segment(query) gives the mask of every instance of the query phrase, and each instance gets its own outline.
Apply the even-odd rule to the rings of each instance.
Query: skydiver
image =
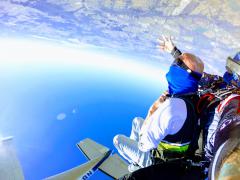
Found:
[[[131,172],[141,168],[149,166],[154,163],[152,156],[154,154],[158,156],[161,160],[165,161],[172,158],[179,158],[187,156],[193,153],[196,149],[196,139],[198,131],[198,116],[194,104],[198,101],[198,97],[196,93],[198,89],[198,83],[202,76],[204,65],[201,59],[194,55],[189,53],[183,53],[172,63],[166,76],[168,87],[167,95],[164,94],[157,99],[150,108],[146,119],[140,118],[134,118],[132,125],[132,129],[130,137],[123,135],[116,135],[113,140],[114,145],[120,154],[130,163],[129,170]]]
[[[222,88],[226,85],[232,86],[234,89],[227,94],[225,92],[227,91],[224,91],[224,96],[221,97],[221,92],[218,93],[218,98],[220,98],[217,105],[217,102],[215,105],[216,111],[214,108],[214,113],[209,113],[211,114],[215,114],[220,105],[218,104],[224,104],[224,100],[227,98],[231,99],[232,95],[233,97],[237,96],[240,100],[239,93],[240,91],[238,90],[240,87],[238,84],[240,80],[240,75],[239,75],[226,66],[227,72],[224,73],[224,75],[229,73],[231,75],[226,75],[226,77],[223,76],[223,80],[220,76],[214,75],[213,75],[203,72],[203,75],[199,83],[202,83],[203,88],[209,87],[209,84],[213,84],[216,81],[220,81],[224,80],[226,84],[222,84]],[[163,42],[160,47],[163,50],[172,54],[173,57],[176,58],[182,54],[180,50],[176,47],[172,41],[172,37],[168,38],[165,37]],[[236,62],[240,62],[240,52],[238,52],[232,59]],[[238,109],[240,105],[240,101],[239,99],[239,104],[235,105],[237,106],[233,108],[233,111],[238,111]],[[218,114],[215,116],[219,116]],[[213,128],[214,130],[215,132],[215,128]],[[240,109],[239,112],[237,113],[240,113]],[[217,87],[220,88],[221,88],[221,87]]]
[[[226,94],[226,92],[222,93],[218,93],[215,98],[216,93],[212,93],[212,98],[208,99],[210,103],[204,106],[203,112],[204,112],[201,116],[201,121],[205,121],[204,126],[205,136],[203,139],[205,160],[212,162],[209,171],[209,179],[213,180],[218,178],[225,179],[240,179],[240,110],[240,89],[236,87],[230,93]],[[144,178],[151,179],[155,179],[156,177],[169,178],[169,179],[178,177],[178,179],[204,179],[203,173],[196,169],[190,166],[190,171],[183,168],[179,165],[179,161],[178,164],[170,163],[164,163],[138,170],[122,178],[123,179],[140,179]],[[167,44],[173,47],[174,46],[170,38],[166,39],[165,37],[165,44],[162,43],[162,49],[166,51],[166,49],[171,52],[173,56],[177,54],[178,49],[173,50],[172,48],[165,47]],[[236,55],[233,60],[239,60]],[[169,173],[171,169],[171,171],[175,173]]]
[[[204,78],[205,72],[200,82],[203,88],[215,88],[210,95],[212,95],[209,101],[209,104],[206,104],[200,117],[201,121],[205,121],[204,134],[203,145],[204,143],[204,155],[206,160],[211,163],[209,171],[209,179],[215,180],[216,179],[240,179],[240,111],[240,75],[234,72],[226,66],[226,71],[221,79],[219,76],[207,74]],[[182,53],[173,44],[171,39],[168,39],[168,42],[165,44],[169,47],[163,47],[170,50],[168,51],[176,58]],[[240,62],[240,52],[238,52],[232,59],[236,62]],[[229,92],[225,91],[222,92],[218,90],[227,86],[228,86]],[[141,174],[141,172],[136,174],[129,177],[136,177]],[[232,90],[229,89],[233,88]]]

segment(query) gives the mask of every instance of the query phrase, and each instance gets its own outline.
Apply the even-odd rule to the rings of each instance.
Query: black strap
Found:
[[[194,129],[191,140],[189,146],[189,147],[187,151],[187,156],[191,156],[190,157],[195,155],[195,151],[199,148],[198,145],[198,141],[200,134],[201,129],[200,128],[200,123],[198,122],[199,120],[199,115],[196,109],[196,103],[199,99],[199,98],[196,94],[195,96],[187,97],[187,98],[183,96],[182,98],[185,102],[189,104],[192,109],[191,113],[193,114],[193,120],[197,122],[194,122],[194,125],[193,129]]]
[[[180,58],[176,58],[172,64],[172,65],[176,65],[187,71],[189,74],[197,80],[200,80],[202,76],[201,76],[200,72],[199,74],[190,69]]]

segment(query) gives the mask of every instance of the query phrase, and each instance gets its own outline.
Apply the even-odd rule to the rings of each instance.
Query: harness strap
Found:
[[[235,99],[239,100],[237,111],[238,114],[240,111],[240,95],[236,95],[238,94],[231,96],[230,95],[228,99],[226,99],[226,102],[221,103],[218,107],[217,111],[220,112],[222,111],[224,107],[228,105],[231,101]]]
[[[199,99],[199,100],[197,104],[197,107],[196,108],[198,113],[200,114],[212,101],[215,97],[213,94],[209,93],[205,94]]]

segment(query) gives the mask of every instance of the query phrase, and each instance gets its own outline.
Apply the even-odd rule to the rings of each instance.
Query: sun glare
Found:
[[[5,39],[0,39],[0,48],[1,50],[0,55],[1,59],[0,63],[0,67],[24,66],[26,69],[29,65],[34,66],[45,65],[56,67],[61,67],[78,66],[95,68],[98,70],[111,71],[136,75],[144,78],[157,79],[161,76],[161,70],[157,67],[152,64],[147,63],[126,57],[122,56],[122,57],[109,53],[109,51],[104,51],[100,52],[86,46],[80,46],[68,44],[64,44],[53,42],[41,41],[37,40],[21,39]]]

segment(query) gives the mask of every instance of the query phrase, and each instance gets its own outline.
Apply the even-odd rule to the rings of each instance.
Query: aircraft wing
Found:
[[[128,168],[128,164],[116,154],[110,156],[103,162],[99,168],[102,171],[115,179],[117,179],[128,173],[129,173]],[[101,156],[108,151],[109,151],[109,149],[102,145],[97,143],[94,141],[88,138],[87,138],[78,143],[77,145],[87,158],[91,160],[92,159]]]
[[[44,179],[45,180],[69,180],[86,179],[93,174],[96,169],[95,168],[98,164],[106,155],[107,154],[105,154],[86,163],[79,166],[73,168],[64,172],[58,174]]]
[[[87,138],[83,140],[78,143],[77,144],[78,148],[82,151],[87,158],[91,160],[92,159],[94,159],[101,156],[109,151],[110,150],[106,147],[88,138]]]
[[[128,165],[121,157],[116,154],[110,156],[107,160],[103,162],[99,168],[100,170],[109,176],[110,176],[115,179],[118,179],[123,176],[129,173],[128,169]]]
[[[24,180],[24,176],[21,165],[14,147],[13,142],[13,137],[9,136],[11,137],[0,138],[0,179],[3,180],[17,179],[18,180]]]

